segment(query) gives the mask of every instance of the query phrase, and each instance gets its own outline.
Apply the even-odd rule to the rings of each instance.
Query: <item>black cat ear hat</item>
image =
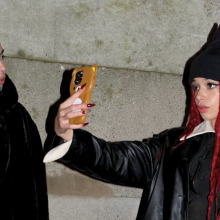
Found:
[[[189,79],[189,83],[191,83],[194,78],[199,77],[215,80],[220,82],[220,26],[219,26],[213,38],[213,40],[209,45],[193,62],[190,71]]]

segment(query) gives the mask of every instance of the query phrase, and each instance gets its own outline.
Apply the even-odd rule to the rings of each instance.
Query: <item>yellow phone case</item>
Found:
[[[86,66],[81,68],[77,68],[73,70],[72,75],[72,77],[70,85],[70,95],[74,94],[76,92],[86,83],[85,91],[81,94],[73,104],[90,103],[91,93],[94,87],[95,83],[96,74],[97,70],[97,65],[90,66],[92,67]],[[85,116],[81,116],[74,118],[69,119],[69,122],[72,124],[81,124],[85,122],[87,115],[83,115]]]

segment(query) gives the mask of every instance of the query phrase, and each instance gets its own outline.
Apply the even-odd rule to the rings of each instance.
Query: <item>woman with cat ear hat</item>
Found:
[[[215,34],[212,42],[203,53],[198,56],[193,62],[190,72],[189,80],[192,96],[191,103],[190,116],[186,128],[176,128],[168,130],[145,140],[137,141],[107,142],[94,136],[90,133],[81,129],[84,125],[75,125],[69,124],[68,119],[80,115],[76,112],[71,112],[70,106],[74,101],[85,89],[81,89],[60,105],[55,121],[55,130],[57,135],[54,140],[53,145],[54,148],[45,156],[44,162],[52,161],[57,159],[73,169],[85,174],[106,182],[127,186],[142,188],[143,192],[136,220],[209,220],[220,219],[220,126],[219,97],[220,91],[220,27]],[[79,105],[79,109],[88,109],[87,105],[84,103]],[[61,144],[64,139],[65,143]]]

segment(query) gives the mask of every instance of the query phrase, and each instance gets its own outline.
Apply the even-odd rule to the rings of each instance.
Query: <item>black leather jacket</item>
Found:
[[[94,136],[88,132],[81,130],[75,130],[73,140],[70,148],[67,154],[59,160],[68,166],[85,174],[110,183],[127,186],[143,188],[143,193],[137,217],[137,220],[183,220],[188,219],[187,207],[189,196],[189,159],[198,151],[200,144],[200,137],[198,136],[191,138],[177,148],[169,148],[178,143],[179,138],[183,131],[183,128],[175,128],[161,133],[151,138],[142,141],[107,142]]]

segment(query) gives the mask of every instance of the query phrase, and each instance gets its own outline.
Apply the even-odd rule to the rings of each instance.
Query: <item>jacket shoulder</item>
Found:
[[[179,138],[183,132],[184,131],[184,127],[178,127],[174,128],[168,129],[158,134],[160,135],[157,135],[161,138],[165,138],[168,137],[173,139],[173,138],[177,137]]]
[[[22,111],[27,112],[26,108],[19,102],[18,101],[14,109],[17,110],[18,110],[18,109]]]
[[[22,104],[18,102],[14,108],[13,111],[13,113],[17,114],[21,114],[22,116],[26,115],[27,118],[31,120],[32,120],[30,115],[28,111],[26,109]]]
[[[158,134],[154,134],[153,137],[154,138],[149,138],[141,140],[144,141],[142,142],[148,143],[152,141],[153,140],[151,139],[156,140],[161,143],[166,143],[166,145],[171,145],[177,142],[178,140],[179,142],[179,139],[184,130],[184,127],[177,127],[175,128],[167,129],[163,131]]]
[[[38,129],[36,127],[36,125],[31,116],[24,106],[20,103],[18,101],[11,113],[11,120],[9,121],[15,121],[20,124],[20,123],[22,124],[21,122],[25,123],[27,125],[31,126],[32,128],[35,127],[34,129]]]

